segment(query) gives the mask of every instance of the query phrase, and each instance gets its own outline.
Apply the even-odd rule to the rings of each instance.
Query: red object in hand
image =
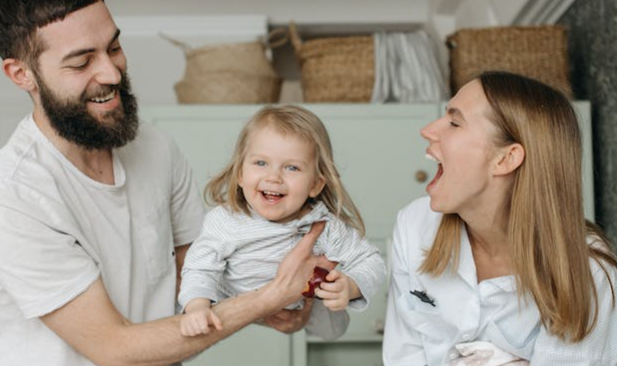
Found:
[[[319,287],[322,282],[332,282],[326,280],[326,276],[330,273],[327,269],[320,267],[315,267],[311,279],[307,283],[305,288],[302,293],[303,297],[311,298],[315,297],[315,289]]]

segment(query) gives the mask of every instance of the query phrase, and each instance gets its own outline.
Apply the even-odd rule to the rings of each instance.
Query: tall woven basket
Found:
[[[447,41],[450,57],[450,81],[453,94],[466,83],[483,71],[494,70],[509,71],[539,80],[560,90],[568,96],[572,97],[571,85],[569,79],[569,68],[567,44],[567,36],[565,28],[555,25],[529,26],[498,27],[471,29],[462,29],[447,37]]]
[[[295,25],[292,21],[289,27],[291,40],[301,68],[301,78],[304,102],[366,102],[370,101],[373,89],[375,77],[374,46],[373,36],[329,37],[302,42]]]

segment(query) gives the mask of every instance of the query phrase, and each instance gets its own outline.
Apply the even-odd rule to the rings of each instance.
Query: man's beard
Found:
[[[78,99],[63,99],[58,97],[46,84],[41,77],[37,77],[42,106],[53,128],[59,136],[88,150],[96,150],[120,147],[125,145],[136,137],[138,127],[137,104],[136,99],[131,91],[130,82],[127,74],[123,72],[120,84],[116,85],[101,85],[96,92],[84,91]],[[102,115],[101,120],[92,115],[87,108],[88,100],[97,97],[103,97],[113,91],[120,93],[121,107]]]

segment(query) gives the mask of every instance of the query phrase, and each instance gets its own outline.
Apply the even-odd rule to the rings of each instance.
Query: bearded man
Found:
[[[175,363],[204,349],[248,324],[268,316],[297,300],[318,259],[309,256],[316,234],[308,235],[284,261],[275,280],[257,291],[224,302],[214,308],[225,328],[200,337],[181,337],[178,316],[174,316],[178,275],[188,246],[199,234],[204,209],[190,167],[172,140],[156,131],[152,126],[138,124],[136,102],[126,73],[127,63],[120,42],[120,32],[102,0],[12,0],[0,2],[0,55],[4,72],[14,84],[30,94],[34,110],[21,121],[8,143],[0,152],[0,365],[40,366],[133,365],[163,365]]]

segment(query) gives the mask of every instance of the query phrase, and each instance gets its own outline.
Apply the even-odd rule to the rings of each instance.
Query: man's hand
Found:
[[[296,332],[302,329],[310,318],[311,312],[313,305],[313,299],[304,299],[304,308],[296,310],[290,310],[284,309],[277,312],[266,317],[260,322],[261,324],[272,328],[282,333],[291,334]]]
[[[330,262],[324,257],[316,257],[312,255],[313,246],[318,237],[321,233],[325,225],[322,221],[313,224],[310,232],[306,234],[289,254],[285,258],[279,266],[275,279],[266,286],[265,290],[274,300],[282,308],[302,298],[302,292],[311,276],[315,266],[320,266],[330,270],[336,266],[336,263]]]

